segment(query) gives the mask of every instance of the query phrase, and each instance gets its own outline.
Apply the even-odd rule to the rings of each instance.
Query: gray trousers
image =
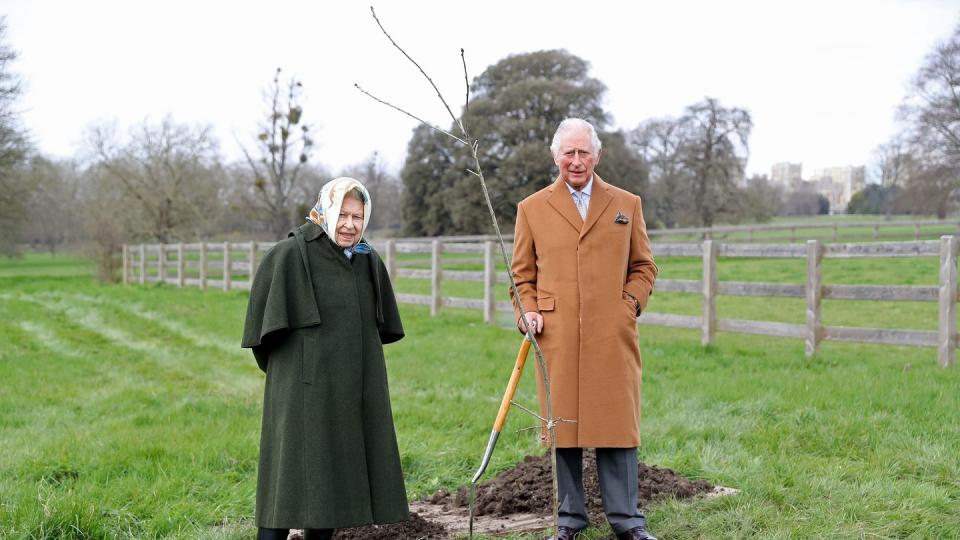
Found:
[[[596,448],[598,475],[604,511],[608,521],[616,535],[638,526],[646,526],[645,516],[638,511],[638,470],[636,448]],[[582,448],[557,448],[557,465],[559,508],[559,525],[582,530],[589,525],[585,502],[582,478]]]

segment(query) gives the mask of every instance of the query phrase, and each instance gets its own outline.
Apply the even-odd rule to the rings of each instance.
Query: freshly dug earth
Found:
[[[546,515],[552,514],[552,491],[551,464],[548,455],[538,457],[528,456],[514,468],[503,472],[490,481],[478,485],[476,499],[476,516],[489,515],[502,516],[519,513]],[[669,469],[646,465],[640,462],[638,475],[639,491],[639,507],[645,507],[656,497],[671,497],[683,499],[710,492],[715,487],[703,480],[689,480]],[[588,512],[592,523],[598,524],[604,521],[594,450],[584,450],[583,480]],[[468,487],[462,487],[454,494],[440,489],[429,502],[447,507],[467,507],[469,503]]]
[[[551,514],[552,494],[551,463],[548,455],[538,457],[528,456],[514,468],[501,473],[493,479],[477,486],[476,516],[507,516],[518,514],[532,514],[546,516]],[[638,463],[639,506],[644,507],[657,497],[670,497],[684,499],[712,491],[714,486],[703,480],[691,481],[668,469]],[[440,523],[427,520],[413,512],[409,521],[384,525],[375,525],[337,530],[333,540],[403,540],[448,538],[453,535]],[[583,479],[588,511],[592,524],[600,524],[605,521],[597,476],[595,453],[587,449],[584,453]],[[447,509],[458,509],[466,512],[468,505],[468,487],[462,487],[455,493],[440,489],[430,500],[431,504],[440,505]]]
[[[337,530],[334,536],[334,540],[403,540],[426,539],[441,539],[449,536],[443,525],[425,520],[416,513],[411,513],[410,521],[381,525],[369,525],[360,527]]]

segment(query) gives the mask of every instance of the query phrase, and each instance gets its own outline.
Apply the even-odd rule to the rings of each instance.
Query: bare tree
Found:
[[[644,199],[646,221],[657,222],[664,227],[671,228],[677,225],[682,192],[687,181],[687,173],[682,166],[680,149],[684,141],[680,135],[681,125],[675,118],[659,118],[643,122],[629,134],[628,139],[630,144],[646,162],[653,187],[652,203]]]
[[[294,215],[296,203],[290,199],[298,183],[301,170],[308,160],[314,143],[309,134],[309,126],[302,123],[303,108],[300,103],[302,83],[292,77],[284,84],[281,80],[281,68],[277,68],[272,84],[266,97],[269,109],[265,119],[258,127],[256,151],[253,155],[241,145],[255,187],[257,207],[264,213],[276,238],[281,238],[299,219]]]
[[[915,173],[911,173],[907,188],[915,193],[914,200],[925,202],[928,210],[934,210],[941,219],[945,217],[951,200],[955,198],[960,190],[960,23],[945,42],[939,43],[927,57],[912,82],[910,90],[899,111],[900,118],[907,126],[905,136],[911,154],[917,158],[918,166]]]
[[[713,225],[718,214],[736,200],[736,179],[742,177],[748,151],[748,139],[753,125],[748,111],[738,108],[723,108],[714,98],[708,98],[702,102],[690,106],[682,120],[685,140],[683,158],[685,165],[691,174],[691,191],[693,207],[698,210],[699,226],[708,227]]]
[[[910,153],[908,143],[898,134],[893,137],[886,143],[880,144],[874,152],[876,173],[887,196],[885,200],[885,219],[889,221],[897,203],[898,195],[909,180],[910,172],[915,166],[915,161]]]
[[[33,245],[43,245],[52,255],[62,245],[79,240],[82,236],[79,231],[80,212],[75,211],[79,184],[79,172],[75,163],[69,162],[56,162],[41,156],[31,156],[24,172],[28,176],[32,191],[27,201],[26,228],[22,235],[23,240]]]
[[[743,217],[756,222],[766,222],[771,220],[780,209],[784,195],[783,186],[771,184],[767,175],[753,175],[748,181],[745,189],[741,190],[743,203]]]
[[[722,107],[714,97],[706,100],[687,107],[684,115],[679,118],[660,118],[641,123],[630,135],[631,143],[649,164],[656,208],[655,217],[668,226],[680,223],[708,227],[713,225],[719,216],[725,215],[736,218],[742,209],[742,195],[736,183],[743,175],[748,153],[748,141],[753,122],[745,109]]]
[[[128,242],[134,235],[130,232],[139,228],[142,211],[137,207],[130,204],[131,197],[124,190],[119,188],[117,180],[106,168],[99,166],[96,163],[80,171],[80,180],[82,187],[78,192],[78,198],[76,202],[82,233],[87,240],[84,246],[85,253],[95,263],[98,279],[103,282],[113,282],[117,280],[120,267],[118,255],[124,242]]]
[[[6,44],[6,19],[0,16],[0,252],[10,256],[16,254],[19,237],[25,215],[25,203],[32,188],[29,184],[29,178],[23,174],[22,166],[30,149],[24,130],[19,121],[19,112],[15,107],[22,90],[20,77],[10,71],[11,64],[17,57],[17,53]]]
[[[124,195],[123,204],[136,210],[140,216],[128,235],[151,238],[161,242],[168,242],[175,238],[189,238],[199,236],[218,206],[218,185],[221,181],[222,171],[217,152],[217,145],[208,126],[193,126],[176,123],[168,116],[158,125],[152,125],[145,121],[133,129],[127,142],[119,142],[113,130],[103,125],[92,128],[89,142],[95,158],[95,166],[103,170],[105,182]],[[108,213],[100,219],[111,219]]]

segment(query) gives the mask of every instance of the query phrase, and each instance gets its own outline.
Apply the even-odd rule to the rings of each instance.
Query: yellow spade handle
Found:
[[[493,428],[494,432],[501,432],[509,410],[511,402],[521,377],[526,359],[530,348],[531,343],[529,339],[524,338],[517,357],[514,368],[509,381],[498,412]]]

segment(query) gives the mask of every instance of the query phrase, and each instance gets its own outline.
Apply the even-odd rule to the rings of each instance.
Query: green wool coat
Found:
[[[256,506],[256,526],[272,528],[335,528],[408,520],[408,508],[390,402],[382,344],[398,341],[404,334],[393,291],[384,265],[375,251],[347,258],[315,223],[301,225],[266,254],[253,281],[241,346],[252,348],[256,361],[266,374]]]

